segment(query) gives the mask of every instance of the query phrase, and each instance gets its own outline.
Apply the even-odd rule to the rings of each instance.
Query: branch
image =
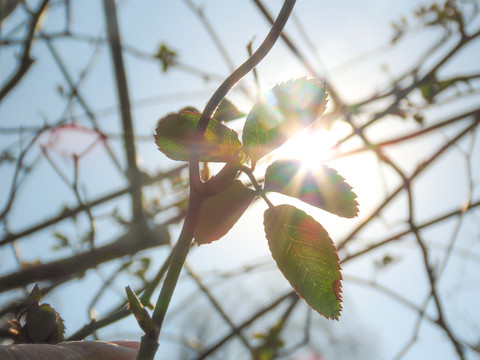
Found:
[[[131,192],[131,187],[126,187],[126,188],[118,190],[86,203],[80,205],[72,209],[66,209],[56,216],[50,218],[30,227],[16,233],[8,234],[2,239],[0,241],[0,246],[2,246],[46,228],[66,219],[74,217],[81,212],[89,210],[104,203],[115,199]],[[165,173],[161,173],[154,177],[146,179],[144,179],[143,185],[145,186],[150,185],[170,177],[170,176],[174,176],[186,168],[186,165],[182,165]]]
[[[191,276],[201,290],[207,297],[213,306],[220,315],[233,331],[235,331],[236,327],[229,315],[225,311],[217,300],[210,291],[203,283],[198,275],[191,268],[188,264],[185,264],[185,267],[190,276]],[[251,351],[253,350],[251,346],[245,336],[238,330],[238,336],[243,344]]]
[[[66,277],[77,276],[81,276],[84,272],[101,264],[127,255],[132,255],[142,250],[162,245],[168,244],[170,240],[169,233],[165,227],[162,225],[154,229],[149,229],[144,226],[132,226],[130,230],[121,237],[112,243],[83,253],[59,260],[44,264],[27,267],[16,272],[0,277],[0,292],[4,292],[16,288],[40,281],[61,279]]]
[[[254,314],[248,319],[241,324],[233,331],[232,331],[212,345],[203,351],[196,359],[198,360],[202,360],[213,353],[217,350],[239,332],[246,327],[247,327],[260,318],[264,315],[268,313],[273,309],[289,298],[294,299],[299,296],[295,292],[291,291],[276,299],[266,307],[260,310]]]
[[[129,94],[123,59],[117,16],[115,0],[103,0],[107,30],[112,59],[115,71],[117,94],[121,113],[123,129],[124,146],[127,160],[128,168],[127,172],[132,190],[132,217],[134,222],[139,222],[144,220],[140,175],[137,165],[136,158],[136,150],[134,138],[134,128],[133,128]]]
[[[116,308],[103,318],[98,320],[93,320],[88,324],[84,326],[69,337],[67,341],[83,340],[84,339],[98,330],[130,315],[131,311],[127,307],[127,303],[125,300],[121,305],[116,307]],[[172,252],[169,255],[165,260],[153,280],[149,281],[145,288],[134,292],[138,294],[142,292],[140,299],[143,305],[147,305],[150,301],[150,299],[154,291],[166,272],[170,263]]]
[[[361,250],[351,255],[344,257],[341,261],[342,264],[375,249],[383,246],[391,242],[402,239],[403,237],[412,233],[412,229],[410,229],[399,233],[370,246],[367,249]],[[424,223],[416,226],[418,230],[434,225],[448,219],[452,217],[461,215],[468,211],[480,206],[480,201],[476,201],[478,202],[471,203],[467,208],[463,207]]]
[[[454,144],[466,135],[478,125],[478,117],[471,124],[443,146],[428,159],[418,166],[414,173],[410,177],[409,179],[404,179],[404,182],[411,182],[419,175],[440,156]],[[368,224],[369,224],[372,219],[379,215],[382,210],[405,188],[405,184],[403,183],[395,189],[377,208],[373,213],[372,213],[360,224],[342,241],[336,246],[338,250],[342,249],[345,245],[353,239],[356,234]]]
[[[14,88],[27,72],[34,61],[30,56],[30,52],[33,41],[35,31],[41,16],[45,9],[49,1],[50,0],[43,0],[36,11],[34,12],[30,22],[27,35],[24,41],[23,51],[20,60],[19,65],[16,71],[0,90],[0,103],[6,95]]]
[[[434,274],[434,271],[430,263],[428,250],[425,244],[418,228],[415,224],[414,217],[414,203],[412,189],[412,182],[406,182],[406,188],[408,199],[409,217],[408,221],[411,230],[415,237],[417,243],[421,250],[425,271],[426,271],[430,286],[430,295],[433,297],[437,312],[437,318],[436,323],[444,330],[454,347],[458,355],[461,360],[465,359],[463,347],[456,338],[448,325],[447,325],[444,314],[444,310],[437,289],[436,282],[436,278]]]

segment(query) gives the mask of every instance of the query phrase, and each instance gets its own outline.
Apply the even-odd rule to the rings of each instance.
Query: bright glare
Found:
[[[291,139],[283,146],[279,152],[279,157],[284,158],[298,159],[301,160],[304,167],[313,169],[317,167],[319,163],[331,158],[333,154],[332,148],[341,137],[342,133],[337,127],[333,127],[330,129],[308,129],[300,133]]]

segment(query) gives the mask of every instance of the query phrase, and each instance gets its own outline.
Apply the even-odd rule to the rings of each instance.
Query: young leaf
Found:
[[[64,321],[58,313],[48,304],[39,304],[41,297],[41,291],[36,284],[29,296],[21,306],[17,312],[14,320],[10,322],[14,327],[13,332],[16,336],[15,343],[48,343],[55,344],[63,341],[65,329]],[[25,323],[21,327],[21,320],[25,315]]]
[[[267,168],[265,178],[265,190],[278,192],[293,197],[342,217],[352,218],[358,215],[358,204],[356,200],[356,195],[345,181],[345,179],[334,170],[320,163],[318,168],[313,170],[310,168],[302,167],[301,161],[295,160],[278,160]]]
[[[227,162],[233,159],[239,158],[239,152],[241,145],[236,132],[212,118],[202,140],[198,142],[197,129],[200,113],[185,111],[178,113],[170,114],[160,120],[156,128],[155,141],[160,151],[173,160],[190,161],[191,157],[190,150],[195,147],[199,157],[197,160],[207,162]]]
[[[239,168],[241,164],[240,162],[231,162],[226,164],[225,164],[223,168],[215,175],[210,178],[206,183],[208,189],[208,193],[212,195],[216,195],[223,191],[232,184],[236,177],[239,171]]]
[[[173,66],[177,64],[177,61],[178,55],[176,52],[171,50],[166,44],[162,43],[159,47],[156,54],[155,53],[155,58],[156,58],[160,60],[162,64],[162,68],[163,72],[167,72],[168,69]]]
[[[156,327],[149,314],[137,296],[129,286],[125,287],[127,298],[129,306],[128,307],[133,314],[137,321],[140,327],[145,333],[145,334],[149,334],[156,331]]]
[[[290,205],[280,205],[266,210],[264,216],[265,231],[271,253],[281,271],[297,293],[315,310],[327,318],[337,320],[341,310],[341,277],[339,260],[335,246],[324,228],[311,217],[304,212]]]
[[[245,114],[239,111],[228,99],[224,98],[220,103],[214,115],[213,116],[214,119],[220,122],[226,122],[234,120],[239,118],[245,116]]]
[[[194,236],[198,245],[210,243],[223,237],[235,224],[254,199],[256,195],[255,191],[244,186],[241,181],[235,180],[232,184],[227,187],[224,191],[208,199],[203,203],[199,219],[195,231]]]
[[[243,132],[243,143],[246,152],[253,165],[261,158],[284,143],[295,133],[311,125],[318,120],[325,110],[327,101],[325,84],[315,80],[300,79],[288,81],[273,88],[260,102],[256,103],[247,117]]]

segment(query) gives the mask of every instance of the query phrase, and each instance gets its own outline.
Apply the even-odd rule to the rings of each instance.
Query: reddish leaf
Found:
[[[241,181],[236,180],[222,192],[206,200],[202,206],[200,215],[194,236],[198,245],[210,243],[223,237],[234,225],[239,219],[254,199],[256,195],[255,191],[244,186]]]
[[[322,315],[330,319],[338,319],[341,309],[341,278],[339,259],[335,246],[324,228],[311,217],[304,212],[290,205],[280,205],[266,210],[264,216],[264,222],[267,240],[273,257],[281,271],[298,294],[314,309]]]

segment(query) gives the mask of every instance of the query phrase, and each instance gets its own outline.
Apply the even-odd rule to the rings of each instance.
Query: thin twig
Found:
[[[197,285],[200,289],[207,297],[215,309],[230,327],[233,331],[236,327],[229,315],[225,312],[220,304],[211,292],[203,283],[200,278],[186,262],[185,264],[185,268],[190,276],[193,278]],[[253,350],[245,336],[244,337],[240,330],[237,335],[243,344],[251,351]]]
[[[30,55],[31,47],[33,42],[35,31],[42,14],[47,6],[50,0],[43,0],[36,11],[33,14],[30,21],[27,34],[24,41],[23,49],[19,64],[16,70],[9,80],[5,84],[0,90],[0,103],[6,95],[17,85],[30,68],[34,61]]]

